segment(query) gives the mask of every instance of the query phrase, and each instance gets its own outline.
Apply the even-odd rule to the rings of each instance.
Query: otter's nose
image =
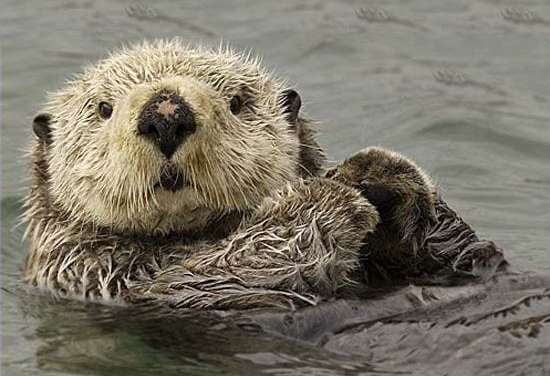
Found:
[[[161,92],[154,95],[145,105],[138,119],[138,133],[153,140],[158,146],[160,150],[167,158],[171,157],[186,138],[196,130],[196,125],[194,115],[191,109],[184,99],[175,93],[165,92]]]

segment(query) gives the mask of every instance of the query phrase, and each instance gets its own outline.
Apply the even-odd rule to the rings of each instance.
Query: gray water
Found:
[[[307,344],[275,338],[205,315],[174,318],[142,315],[116,308],[54,301],[24,288],[18,274],[25,251],[21,226],[16,226],[27,175],[23,153],[31,138],[31,122],[47,91],[56,89],[71,74],[125,43],[146,38],[181,36],[193,43],[218,44],[221,40],[263,56],[265,64],[294,83],[303,98],[306,114],[319,121],[320,141],[333,163],[368,145],[380,145],[397,150],[417,160],[436,179],[449,203],[484,237],[492,239],[505,249],[509,261],[520,269],[550,272],[550,167],[550,4],[547,0],[519,1],[476,0],[358,1],[158,1],[153,5],[124,1],[2,1],[0,5],[2,114],[2,239],[1,290],[2,375],[69,374],[134,375],[167,374],[286,374],[321,375],[392,372],[425,374],[417,369],[392,368],[391,357],[375,360],[326,351]],[[498,372],[516,374],[512,365]]]

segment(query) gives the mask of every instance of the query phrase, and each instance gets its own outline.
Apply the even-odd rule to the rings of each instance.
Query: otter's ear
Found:
[[[41,113],[36,116],[33,121],[33,130],[35,134],[39,139],[47,144],[51,144],[51,136],[50,134],[51,130],[50,126],[51,120],[51,115],[47,113]]]
[[[299,157],[299,172],[302,177],[307,178],[321,175],[326,158],[324,153],[315,138],[316,133],[313,126],[312,122],[299,116],[299,112],[301,107],[301,99],[299,94],[293,89],[287,89],[282,94],[282,102],[283,108],[289,122],[296,133],[300,144]]]
[[[295,90],[291,89],[286,89],[282,94],[283,97],[282,100],[284,112],[287,114],[287,118],[290,123],[294,125],[298,118],[299,112],[301,105],[301,99],[299,94]]]

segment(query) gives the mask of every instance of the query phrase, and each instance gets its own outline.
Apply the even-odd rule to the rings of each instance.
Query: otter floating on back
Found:
[[[42,114],[35,117],[34,130],[37,136],[32,153],[32,186],[25,203],[30,247],[24,273],[27,282],[62,296],[126,303],[154,300],[175,307],[211,308],[290,307],[315,304],[322,299],[353,292],[362,286],[415,281],[447,282],[455,277],[477,277],[483,260],[498,266],[505,261],[492,242],[479,241],[472,230],[443,202],[429,177],[413,162],[393,152],[378,148],[367,148],[323,174],[324,154],[315,140],[311,122],[300,116],[301,99],[298,93],[263,69],[257,61],[226,49],[214,50],[189,47],[177,39],[140,44],[112,55],[70,80],[61,91],[51,94]]]

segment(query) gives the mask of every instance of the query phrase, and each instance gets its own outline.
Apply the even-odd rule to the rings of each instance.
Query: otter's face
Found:
[[[234,210],[246,210],[256,207],[262,199],[287,182],[297,178],[298,169],[299,141],[295,124],[300,102],[297,94],[272,78],[254,62],[228,51],[214,51],[188,48],[178,41],[141,45],[112,56],[90,68],[68,84],[65,89],[52,95],[46,108],[49,131],[47,135],[48,151],[49,192],[55,203],[78,219],[123,231],[154,232],[169,232],[203,226],[212,215]],[[45,128],[35,124],[37,135]]]

